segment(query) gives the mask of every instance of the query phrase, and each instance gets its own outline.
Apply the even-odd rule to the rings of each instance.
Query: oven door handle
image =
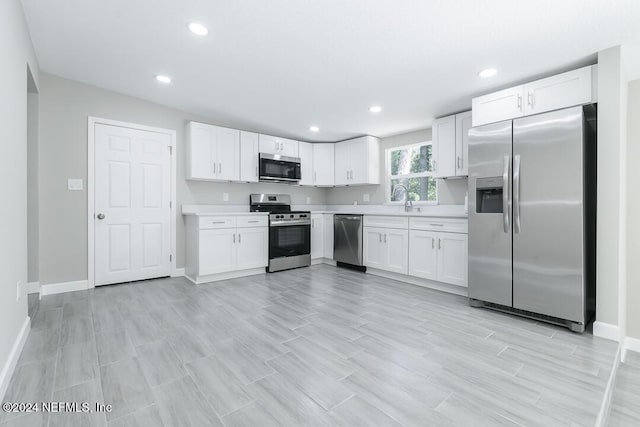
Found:
[[[270,226],[277,227],[287,226],[298,225],[306,225],[311,226],[311,224],[309,220],[303,220],[301,221],[292,221],[272,222],[271,221]]]

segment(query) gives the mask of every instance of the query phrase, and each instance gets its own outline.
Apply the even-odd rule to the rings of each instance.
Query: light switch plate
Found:
[[[364,195],[363,193],[363,202],[369,202],[370,200],[370,195],[369,193],[365,193]]]
[[[81,179],[68,179],[68,190],[73,191],[79,191],[83,190],[83,180]]]
[[[225,192],[223,192],[223,201],[229,201],[229,193]]]

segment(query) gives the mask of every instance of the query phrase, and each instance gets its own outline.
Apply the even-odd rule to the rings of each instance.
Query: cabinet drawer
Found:
[[[207,229],[230,228],[236,228],[236,217],[232,216],[214,216],[210,217],[199,217],[199,229]]]
[[[262,215],[260,216],[237,216],[237,228],[252,227],[268,227],[268,215]]]
[[[468,233],[468,221],[465,219],[452,218],[432,217],[419,218],[418,216],[410,218],[409,228],[412,230],[439,231],[443,232]]]
[[[380,227],[389,228],[404,229],[408,229],[409,220],[407,217],[389,216],[371,216],[365,215],[363,225],[367,227]]]

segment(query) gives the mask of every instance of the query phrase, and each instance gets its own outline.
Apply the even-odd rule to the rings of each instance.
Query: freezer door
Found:
[[[469,221],[468,292],[470,298],[512,307],[512,237],[510,200],[511,188],[512,121],[498,123],[472,128],[469,133]]]
[[[581,106],[520,119],[514,121],[513,217],[514,221],[513,248],[513,299],[515,308],[578,322],[584,322],[583,226],[583,111]]]

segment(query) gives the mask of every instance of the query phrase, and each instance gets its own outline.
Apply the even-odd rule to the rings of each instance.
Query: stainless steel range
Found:
[[[283,194],[250,194],[250,212],[269,212],[269,263],[266,271],[272,272],[307,266],[311,264],[310,248],[311,244],[311,215],[309,211],[292,211],[290,196]]]

